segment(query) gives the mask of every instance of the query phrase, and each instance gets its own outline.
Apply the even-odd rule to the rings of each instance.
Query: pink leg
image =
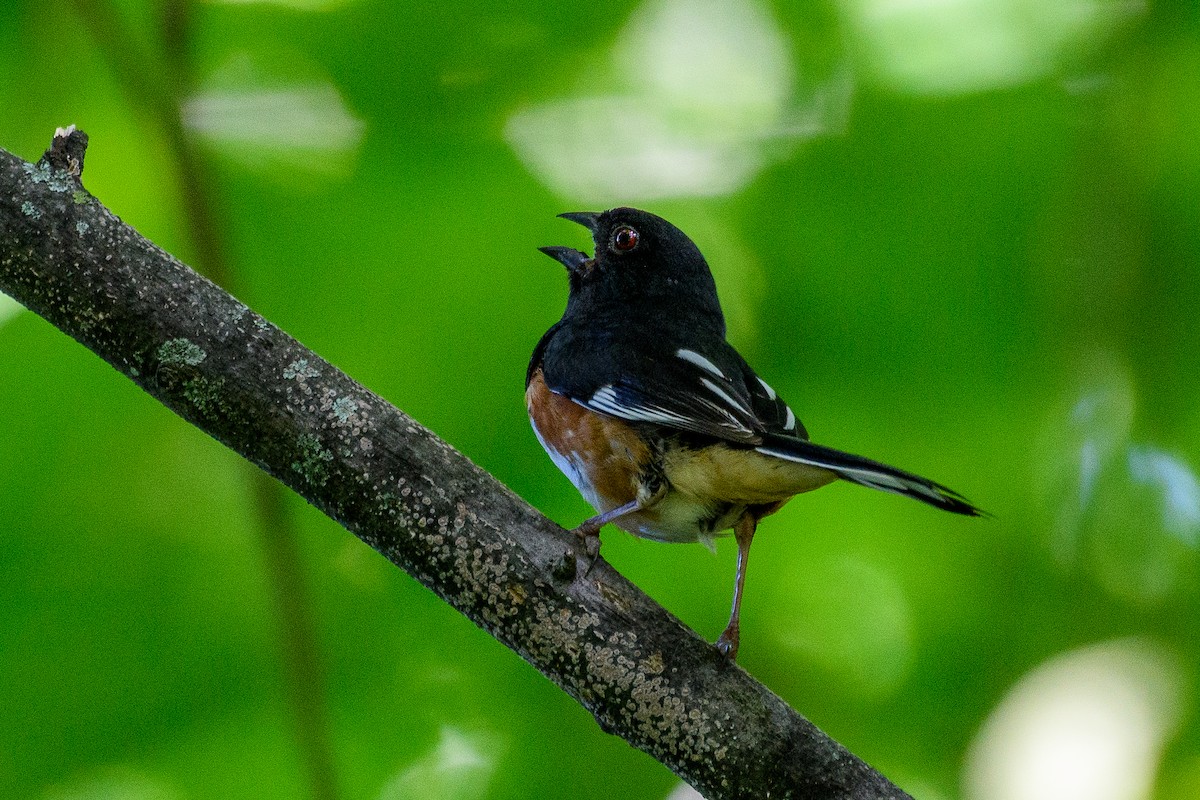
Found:
[[[585,575],[589,572],[592,564],[598,555],[600,546],[599,530],[606,524],[642,507],[637,499],[626,504],[610,510],[587,520],[580,524],[573,532],[584,541],[585,551],[589,560]]]
[[[757,525],[757,519],[747,511],[736,524],[734,532],[738,547],[738,555],[736,573],[735,588],[730,618],[727,626],[716,642],[716,647],[732,661],[736,660],[740,639],[740,609],[742,598],[749,550]]]

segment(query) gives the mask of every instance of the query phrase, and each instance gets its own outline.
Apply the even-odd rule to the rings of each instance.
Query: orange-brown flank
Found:
[[[650,449],[630,425],[621,420],[596,413],[566,397],[554,393],[549,389],[539,368],[534,373],[526,393],[527,408],[537,434],[558,465],[593,506],[602,512],[623,505],[636,498],[638,475],[651,457]]]

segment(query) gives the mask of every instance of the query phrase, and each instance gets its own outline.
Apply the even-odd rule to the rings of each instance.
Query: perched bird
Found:
[[[813,443],[793,411],[725,339],[725,322],[710,269],[698,248],[682,231],[658,216],[632,208],[615,208],[602,213],[580,212],[559,215],[590,229],[596,256],[568,247],[539,248],[567,268],[570,290],[564,315],[537,343],[526,373],[526,404],[535,433],[552,460],[599,513],[576,528],[592,560],[599,554],[599,528],[610,522],[639,537],[668,542],[708,541],[732,528],[739,548],[730,620],[715,645],[732,660],[738,652],[740,608],[749,549],[759,521],[780,509],[791,498],[839,479],[908,496],[948,512],[972,516],[981,513],[956,492],[938,483],[872,460]]]

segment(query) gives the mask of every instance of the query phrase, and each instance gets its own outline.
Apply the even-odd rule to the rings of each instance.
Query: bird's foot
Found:
[[[581,563],[578,572],[583,577],[587,577],[598,559],[601,545],[599,534],[600,525],[596,525],[590,520],[585,522],[572,531],[581,541],[584,551],[584,557],[580,559]]]
[[[722,633],[715,643],[715,647],[732,662],[736,661],[740,640],[740,634],[738,622],[731,622],[729,625]]]

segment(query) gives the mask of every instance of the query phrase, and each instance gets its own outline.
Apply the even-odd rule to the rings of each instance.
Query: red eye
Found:
[[[639,242],[639,233],[634,229],[627,226],[622,226],[616,230],[613,236],[613,247],[619,251],[629,251],[635,248]]]

